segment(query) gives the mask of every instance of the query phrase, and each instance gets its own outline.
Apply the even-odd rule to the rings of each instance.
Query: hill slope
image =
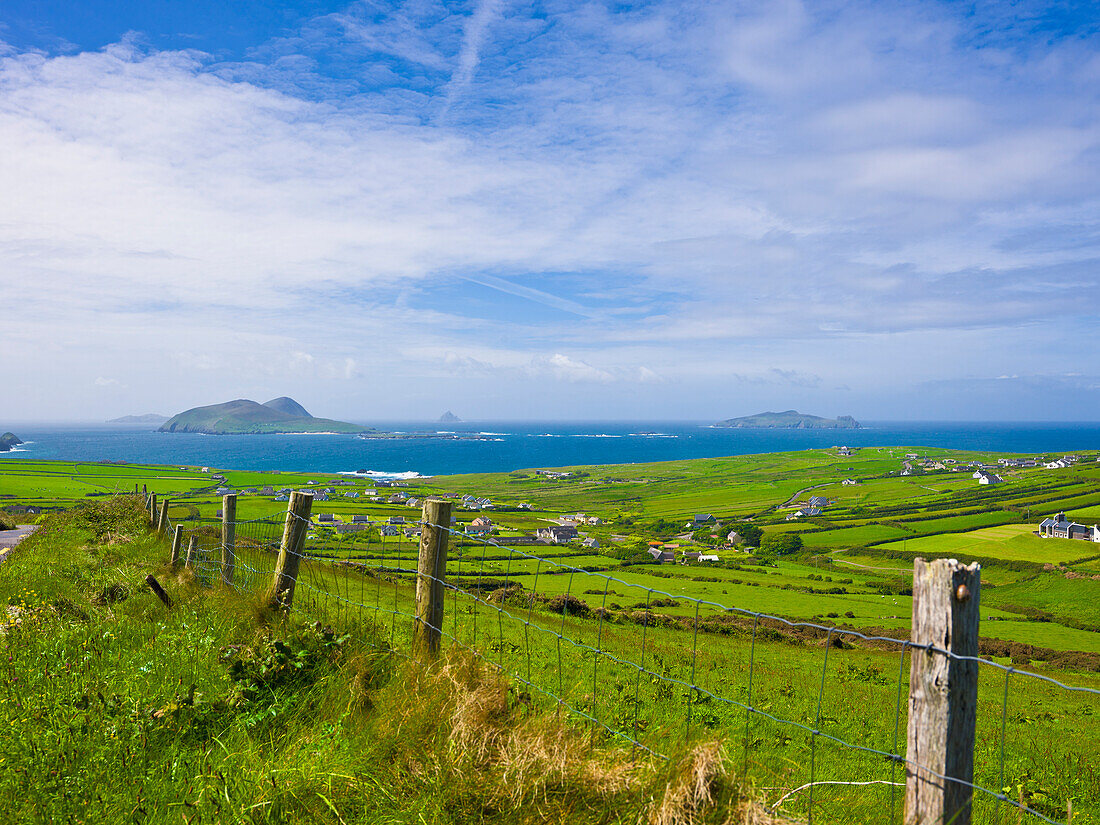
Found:
[[[345,422],[294,414],[285,410],[305,410],[290,398],[280,398],[268,403],[279,407],[264,405],[248,399],[239,399],[219,404],[194,408],[175,415],[158,429],[162,432],[183,432],[213,434],[254,434],[335,432],[352,434],[370,432],[370,428]]]
[[[161,424],[167,421],[169,417],[158,414],[142,414],[140,415],[127,415],[108,420],[106,423],[113,424]]]
[[[289,415],[294,417],[307,418],[312,418],[311,414],[301,405],[293,399],[285,396],[266,401],[263,406]]]
[[[807,414],[802,414],[794,410],[781,412],[766,412],[754,415],[724,420],[716,423],[714,427],[776,429],[857,429],[862,427],[852,416],[840,416],[834,420]]]

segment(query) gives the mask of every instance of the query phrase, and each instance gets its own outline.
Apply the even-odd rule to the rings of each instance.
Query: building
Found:
[[[853,479],[847,478],[842,481],[842,486],[855,486],[858,482]]]
[[[319,523],[324,523],[331,524],[335,522],[335,518],[334,514],[329,513],[327,514],[319,514],[318,519]]]
[[[598,549],[599,545],[598,540],[593,537],[586,537],[582,542],[582,546],[591,549]]]
[[[362,514],[352,515],[352,523],[359,524],[365,524],[370,522],[370,516]]]
[[[809,499],[809,504],[811,507],[822,508],[826,507],[828,503],[827,499],[823,497],[819,496],[814,496]]]
[[[675,555],[673,551],[668,550],[664,550],[658,547],[652,547],[648,549],[649,554],[659,563],[670,562],[675,561]]]
[[[695,514],[693,517],[693,525],[699,526],[717,521],[712,514]]]
[[[1095,525],[1091,527],[1067,520],[1064,512],[1059,512],[1053,517],[1045,519],[1039,526],[1039,536],[1045,538],[1058,538],[1082,540],[1100,542],[1100,528]]]
[[[983,471],[980,471],[975,474],[980,485],[994,485],[1003,483],[1003,479],[997,475]]]
[[[566,543],[573,539],[577,538],[579,534],[575,526],[569,525],[556,525],[536,530],[536,535],[539,539],[547,541],[554,544]]]

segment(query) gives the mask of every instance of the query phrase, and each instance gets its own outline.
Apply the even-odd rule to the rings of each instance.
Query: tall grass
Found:
[[[758,822],[769,819],[736,778],[733,762],[712,737],[681,745],[660,761],[538,708],[529,695],[476,657],[454,650],[435,668],[423,669],[392,650],[393,627],[372,617],[344,614],[334,628],[302,616],[275,617],[235,591],[207,589],[188,572],[157,569],[166,549],[147,533],[141,508],[130,499],[116,499],[55,516],[0,569],[0,603],[6,606],[0,639],[4,688],[0,696],[0,799],[6,822],[334,822],[652,822],[666,825],[710,821]],[[170,611],[147,591],[142,579],[153,569],[175,601]]]

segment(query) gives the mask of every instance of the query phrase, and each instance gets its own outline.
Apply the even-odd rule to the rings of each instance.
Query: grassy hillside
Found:
[[[0,569],[0,599],[8,608],[1,626],[6,690],[0,696],[0,797],[5,803],[5,821],[330,823],[709,822],[768,821],[735,779],[733,761],[705,736],[678,747],[670,762],[651,759],[533,707],[513,686],[475,659],[452,652],[438,668],[424,671],[393,651],[386,626],[346,614],[321,625],[308,616],[278,619],[235,593],[205,589],[191,575],[158,568],[165,549],[151,537],[133,498],[89,504],[53,518]],[[176,603],[169,611],[147,589],[142,578],[153,569]]]
[[[194,408],[175,415],[160,427],[161,432],[184,432],[214,434],[311,433],[331,432],[344,433],[356,433],[369,432],[370,428],[343,422],[309,416],[296,402],[288,398],[279,398],[269,402],[270,406],[245,399],[240,399],[220,404]]]

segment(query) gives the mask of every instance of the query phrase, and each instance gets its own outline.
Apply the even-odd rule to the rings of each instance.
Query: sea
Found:
[[[26,424],[5,426],[27,443],[0,457],[78,461],[123,461],[137,463],[211,466],[222,469],[360,473],[381,478],[406,478],[591,464],[634,463],[797,450],[835,446],[906,446],[1031,454],[1060,453],[1100,448],[1100,423],[948,422],[863,422],[863,429],[833,430],[716,429],[710,422],[466,422],[454,424],[374,421],[369,427],[416,437],[370,440],[339,434],[281,435],[212,435],[161,433],[150,427],[81,424],[61,425]]]

